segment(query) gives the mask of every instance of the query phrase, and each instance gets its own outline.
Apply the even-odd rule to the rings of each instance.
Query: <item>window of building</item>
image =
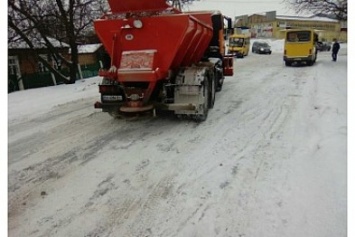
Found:
[[[8,61],[8,71],[9,75],[18,75],[19,71],[18,66],[18,60],[16,56],[9,56]]]

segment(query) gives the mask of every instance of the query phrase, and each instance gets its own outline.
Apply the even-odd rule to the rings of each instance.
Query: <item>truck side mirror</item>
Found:
[[[227,29],[230,29],[228,30],[232,29],[232,19],[229,17],[224,16],[224,18],[227,22]]]
[[[230,18],[227,19],[228,25],[228,29],[232,29],[232,19]]]

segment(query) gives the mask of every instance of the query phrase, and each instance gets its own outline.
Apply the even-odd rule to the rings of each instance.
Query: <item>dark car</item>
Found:
[[[271,47],[268,43],[264,42],[255,41],[252,46],[252,51],[253,53],[266,54],[270,54],[272,53],[271,48]]]
[[[330,51],[331,47],[330,43],[324,42],[317,42],[316,47],[318,51]]]

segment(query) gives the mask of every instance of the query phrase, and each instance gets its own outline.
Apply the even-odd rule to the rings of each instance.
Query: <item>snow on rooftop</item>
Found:
[[[332,22],[338,22],[338,20],[335,20],[330,18],[324,17],[312,16],[308,17],[300,16],[291,16],[281,15],[277,15],[276,17],[277,19],[290,20],[294,20],[311,21],[315,21]]]
[[[93,53],[97,51],[102,45],[101,43],[96,43],[98,44],[92,44],[80,45],[78,46],[78,50],[79,54],[89,53]]]
[[[311,15],[307,16],[293,15],[276,15],[276,19],[289,20],[296,20],[309,21],[313,21],[330,22],[338,22],[338,20],[332,19],[327,17],[323,17]],[[248,17],[255,15],[264,16],[266,16],[266,12],[260,12],[258,13],[248,14]],[[238,19],[238,17],[242,17],[243,15],[241,16],[236,16]]]

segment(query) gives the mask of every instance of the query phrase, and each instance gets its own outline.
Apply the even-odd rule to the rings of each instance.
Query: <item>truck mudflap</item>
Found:
[[[196,111],[196,109],[197,109],[195,104],[188,103],[184,103],[178,104],[179,103],[169,104],[164,104],[158,103],[154,105],[155,108],[163,110],[178,111]]]
[[[233,76],[234,74],[233,68],[234,64],[234,59],[233,55],[226,55],[223,60],[224,68],[224,75],[227,76]]]
[[[173,112],[178,115],[191,115],[196,117],[196,119],[202,121],[206,119],[208,113],[210,96],[211,85],[212,81],[215,82],[215,81],[208,77],[208,69],[205,67],[192,67],[180,72],[176,79],[176,84],[174,96],[174,103],[171,108],[177,109]],[[214,89],[215,83],[213,87]]]

